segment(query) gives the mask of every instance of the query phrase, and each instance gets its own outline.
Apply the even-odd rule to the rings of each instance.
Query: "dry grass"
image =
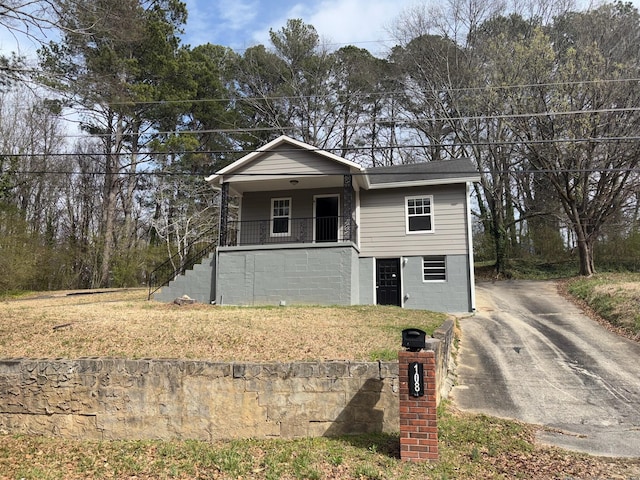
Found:
[[[616,460],[576,454],[534,445],[535,427],[484,416],[462,414],[450,406],[442,408],[439,417],[440,462],[415,464],[398,460],[398,439],[395,435],[376,434],[335,439],[251,440],[228,442],[159,441],[96,442],[0,435],[0,479],[18,478],[33,479],[191,478],[216,479],[253,478],[257,480],[314,478],[354,480],[365,479],[524,478],[542,480],[565,478],[640,478],[640,464],[635,460]],[[444,315],[386,307],[321,307],[237,308],[202,305],[178,306],[146,301],[145,290],[134,290],[76,296],[52,295],[3,302],[0,317],[0,357],[63,357],[102,356],[191,358],[262,361],[320,359],[369,359],[383,352],[398,352],[402,327],[418,327],[429,331],[444,321]]]
[[[598,319],[603,318],[615,331],[640,342],[640,273],[605,273],[586,278],[574,278],[567,282],[567,291],[582,301],[585,305]]]
[[[63,292],[36,297],[3,301],[0,316],[0,357],[53,358],[72,358],[96,356],[136,358],[176,358],[233,361],[354,360],[391,359],[400,348],[401,329],[411,327],[432,331],[447,318],[441,314],[388,307],[367,306],[345,307],[223,307],[199,304],[182,306],[146,301],[146,291],[137,289],[68,296]]]
[[[292,440],[239,440],[228,442],[165,441],[118,441],[100,442],[41,437],[0,435],[0,479],[63,479],[67,480],[102,479],[199,479],[224,480],[243,479],[266,480],[282,479],[293,480],[314,479],[367,480],[518,479],[541,480],[578,479],[640,479],[640,464],[637,459],[612,459],[568,452],[534,444],[536,427],[516,422],[484,416],[461,413],[450,407],[441,409],[439,416],[440,461],[433,463],[412,463],[399,460],[399,441],[398,436],[378,433],[338,438],[304,438]]]

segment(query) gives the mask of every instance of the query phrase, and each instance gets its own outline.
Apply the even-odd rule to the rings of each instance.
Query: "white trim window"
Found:
[[[422,256],[423,276],[423,282],[442,281],[446,281],[446,256],[441,255]]]
[[[270,221],[271,229],[270,233],[272,237],[285,236],[290,236],[291,198],[271,198],[271,217]]]
[[[405,197],[406,225],[406,234],[421,233],[430,233],[434,231],[433,218],[433,196],[429,195],[422,196]]]

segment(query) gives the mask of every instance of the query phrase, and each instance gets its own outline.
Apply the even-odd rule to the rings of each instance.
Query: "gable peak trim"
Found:
[[[220,177],[237,169],[253,161],[257,158],[284,144],[288,144],[312,153],[315,153],[328,159],[360,172],[364,172],[365,168],[356,163],[332,153],[301,141],[292,138],[286,135],[281,136],[256,149],[256,150],[248,154],[204,179],[208,182],[213,182]]]

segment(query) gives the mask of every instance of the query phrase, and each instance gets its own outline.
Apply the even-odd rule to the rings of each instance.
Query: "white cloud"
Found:
[[[389,43],[390,35],[389,30],[393,22],[403,10],[413,4],[415,0],[326,0],[320,4],[320,8],[308,20],[328,42],[340,44],[354,44],[367,49],[374,53],[378,53],[384,49],[384,45]]]
[[[209,43],[219,44],[235,48],[239,46],[235,44],[238,37],[244,36],[243,29],[247,29],[256,20],[258,0],[242,0],[231,2],[224,0],[219,0],[214,3],[209,0],[185,0],[188,12],[188,18],[184,36],[185,42],[193,46]]]
[[[353,44],[367,49],[375,54],[383,54],[390,45],[388,41],[390,37],[388,30],[393,20],[406,8],[413,4],[416,0],[326,0],[321,2],[305,4],[299,3],[293,6],[269,27],[256,30],[251,39],[256,43],[268,44],[269,38],[268,32],[269,28],[277,30],[286,24],[287,19],[300,18],[306,23],[313,25],[323,40],[330,44],[333,49],[344,45]]]
[[[188,16],[186,26],[183,27],[185,31],[185,42],[190,44],[193,46],[204,44],[211,41],[211,29],[212,15],[206,13],[197,0],[184,0],[187,7]]]
[[[232,2],[223,0],[218,3],[217,8],[220,19],[225,22],[226,26],[231,30],[240,30],[254,22],[258,12],[258,1],[248,1],[236,0]]]

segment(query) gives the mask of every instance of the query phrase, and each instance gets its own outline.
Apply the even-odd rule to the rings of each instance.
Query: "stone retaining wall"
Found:
[[[130,360],[107,358],[84,358],[80,359],[0,359],[0,433],[50,435],[82,439],[185,439],[208,440],[255,437],[274,437],[287,438],[373,432],[395,432],[399,431],[398,402],[398,362],[357,362],[351,361],[284,363],[223,363],[161,359]],[[446,331],[443,340],[431,340],[430,347],[436,351],[437,371],[446,371],[448,362],[444,356],[451,350],[446,344]]]
[[[452,320],[446,320],[443,325],[434,331],[432,339],[427,339],[427,350],[435,350],[436,368],[436,382],[437,404],[439,405],[442,398],[447,398],[452,387],[455,375],[455,362],[453,354],[455,349],[455,322]]]

